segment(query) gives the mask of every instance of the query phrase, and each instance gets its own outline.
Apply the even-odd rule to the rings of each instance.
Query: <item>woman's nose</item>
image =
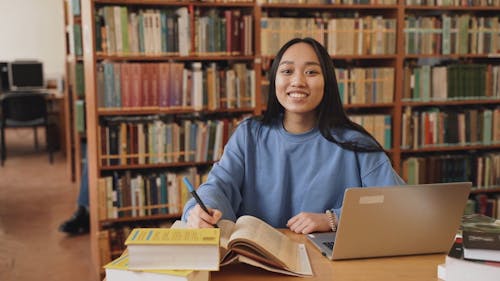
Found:
[[[296,73],[292,78],[292,86],[301,86],[305,85],[305,80],[304,75],[300,73]]]

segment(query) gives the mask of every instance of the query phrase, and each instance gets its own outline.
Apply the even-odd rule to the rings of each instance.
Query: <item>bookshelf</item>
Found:
[[[401,106],[402,114],[401,147],[402,173],[410,183],[422,183],[442,181],[472,181],[473,187],[467,209],[470,212],[482,212],[493,217],[498,217],[500,200],[498,179],[500,158],[500,98],[498,90],[499,42],[499,1],[460,2],[450,1],[444,6],[416,5],[410,0],[404,8],[405,20],[403,62],[402,69],[403,75]]]
[[[84,106],[85,102],[84,95],[83,58],[83,51],[81,29],[81,15],[80,0],[63,0],[64,10],[66,43],[65,74],[65,86],[66,106],[68,109],[67,115],[66,154],[68,156],[67,167],[72,181],[80,183],[81,179],[82,153],[82,144],[85,140],[85,111]]]
[[[82,2],[82,21],[85,76],[85,92],[91,211],[91,238],[92,257],[98,272],[102,272],[99,266],[120,254],[128,230],[134,226],[156,226],[180,217],[186,193],[179,180],[185,174],[195,183],[199,183],[207,170],[220,156],[223,146],[239,119],[250,114],[257,114],[261,105],[254,102],[259,99],[260,91],[255,87],[260,79],[260,65],[255,56],[254,30],[257,26],[254,17],[256,7],[252,2],[213,3],[178,1],[111,1],[98,0]],[[220,44],[211,44],[207,37],[219,38]],[[119,199],[108,199],[110,194]]]
[[[487,72],[500,64],[498,42],[495,50],[474,44],[475,52],[461,48],[456,51],[436,52],[440,41],[439,20],[472,17],[498,18],[500,7],[496,1],[484,1],[495,5],[467,7],[459,6],[428,6],[414,5],[409,1],[378,1],[376,5],[364,0],[362,4],[326,4],[322,1],[311,1],[307,4],[259,2],[210,2],[147,0],[94,0],[82,2],[83,61],[85,72],[85,93],[91,212],[91,247],[96,268],[112,256],[121,253],[114,243],[124,238],[126,232],[112,232],[122,227],[149,224],[155,225],[179,217],[181,204],[162,202],[136,209],[131,201],[110,213],[102,206],[103,190],[119,182],[129,184],[154,176],[153,181],[161,182],[173,176],[167,172],[186,173],[193,177],[195,182],[202,180],[204,173],[220,154],[214,140],[209,146],[215,149],[209,153],[200,148],[208,145],[197,143],[192,147],[178,138],[178,148],[151,155],[152,148],[140,149],[133,138],[142,138],[138,132],[161,130],[186,132],[194,124],[200,128],[224,127],[224,143],[237,119],[249,114],[260,114],[265,108],[268,69],[279,44],[295,36],[312,36],[325,43],[334,61],[345,107],[350,116],[371,131],[387,150],[396,171],[408,178],[408,159],[414,166],[427,158],[460,157],[464,154],[479,155],[499,155],[498,120],[493,116],[500,105],[500,92],[486,98],[473,95],[462,98],[433,99],[431,95],[415,99],[415,74],[431,70],[440,64],[422,67],[436,61],[445,61],[445,66],[485,64]],[[407,145],[409,131],[408,114],[476,110],[479,117],[485,109],[492,111],[491,141]],[[183,42],[171,45],[167,29],[164,40],[152,36],[146,41],[136,40],[148,32],[159,32],[145,28],[144,34],[119,27],[123,21],[133,26],[144,19],[153,21],[165,19],[165,27],[174,17],[174,42]],[[179,95],[172,100],[161,100],[160,95],[133,97],[138,91],[128,91],[136,82],[153,84],[168,80]],[[221,77],[247,81],[237,87],[251,89],[249,94],[235,95]],[[186,90],[175,81],[191,81],[189,93],[206,93],[205,100],[195,95],[185,95]],[[114,95],[116,88],[111,89],[112,77],[119,77],[120,95]],[[238,31],[247,35],[242,37],[225,37],[227,30]],[[425,29],[418,24],[421,18],[437,26]],[[476,28],[475,40],[484,39],[484,29]],[[494,27],[490,42],[497,42],[499,26]],[[227,22],[239,21],[240,30]],[[427,181],[425,177],[413,173],[412,177]],[[460,84],[455,90],[475,86]],[[426,130],[415,130],[415,139]],[[178,190],[175,196],[183,197],[182,190]],[[474,74],[476,84],[482,75]],[[202,84],[192,84],[201,77]],[[429,41],[435,44],[418,46]],[[116,140],[108,138],[115,132]],[[423,119],[416,114],[415,121]],[[498,189],[490,189],[494,195]]]

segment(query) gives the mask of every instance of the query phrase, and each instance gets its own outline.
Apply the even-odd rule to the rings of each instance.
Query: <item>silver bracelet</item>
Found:
[[[337,229],[337,219],[336,214],[331,211],[329,209],[325,211],[325,212],[329,220],[329,222],[331,230],[335,232]]]

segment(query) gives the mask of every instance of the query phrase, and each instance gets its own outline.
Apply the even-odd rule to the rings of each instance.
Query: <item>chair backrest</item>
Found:
[[[3,119],[6,120],[20,121],[21,122],[29,121],[41,118],[46,119],[47,117],[47,105],[44,94],[34,93],[10,93],[4,95],[1,100],[2,102],[2,111]]]

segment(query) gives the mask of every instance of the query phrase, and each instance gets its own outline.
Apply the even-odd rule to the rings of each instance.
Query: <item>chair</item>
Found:
[[[38,149],[38,144],[37,127],[45,127],[46,143],[46,148],[49,154],[49,162],[53,164],[53,149],[50,143],[49,128],[49,122],[46,98],[44,94],[25,92],[17,92],[15,93],[6,93],[0,96],[1,109],[0,118],[0,138],[1,146],[0,165],[3,166],[6,156],[5,128],[33,127],[34,131],[34,135],[35,149]]]

